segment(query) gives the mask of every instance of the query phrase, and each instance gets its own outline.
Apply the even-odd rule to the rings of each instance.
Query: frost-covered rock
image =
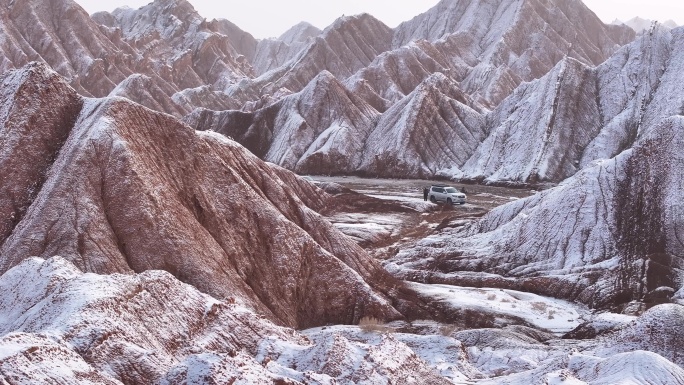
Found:
[[[622,48],[607,61],[597,68],[596,98],[601,112],[599,119],[602,127],[601,131],[585,150],[579,166],[583,167],[597,159],[605,159],[612,158],[625,149],[630,148],[639,137],[664,118],[682,113],[679,107],[684,102],[684,98],[676,85],[681,83],[684,57],[680,49],[684,43],[684,29],[671,30],[656,24],[649,32],[643,34],[634,42]]]
[[[210,351],[217,355],[231,357],[241,354],[255,354],[258,345],[264,337],[278,338],[296,343],[304,341],[292,331],[276,326],[240,305],[220,302],[177,280],[167,272],[151,271],[136,275],[107,275],[85,274],[63,258],[57,257],[46,260],[35,258],[26,260],[0,277],[0,335],[6,335],[0,342],[0,351],[20,350],[28,353],[23,360],[2,362],[15,370],[29,363],[40,372],[45,370],[47,378],[57,378],[49,369],[59,373],[57,367],[68,364],[72,372],[64,372],[65,383],[77,383],[79,377],[94,371],[92,382],[104,377],[103,383],[122,383],[135,384],[156,383],[180,362],[195,354]],[[8,376],[12,372],[3,370],[2,375]],[[251,365],[261,367],[253,359]]]
[[[68,346],[64,343],[46,335],[42,335],[19,333],[11,333],[0,337],[0,382],[22,385],[50,384],[54,383],[67,384],[102,385],[123,385],[121,382],[99,371],[88,363]]]
[[[134,48],[140,56],[155,59],[148,64],[158,73],[168,81],[182,89],[211,85],[217,89],[222,90],[242,78],[253,74],[247,55],[252,55],[256,47],[256,39],[234,27],[232,32],[219,21],[209,22],[200,16],[189,2],[184,0],[157,0],[138,9],[133,9],[126,7],[116,9],[110,14],[105,12],[93,15],[93,19],[110,28],[115,28],[121,31],[122,39]],[[251,37],[251,46],[244,44],[233,44],[234,40],[239,43]],[[237,48],[243,48],[248,52],[240,52]]]
[[[345,85],[361,96],[377,109],[383,112],[412,92],[429,77],[436,73],[444,74],[454,81],[464,79],[468,71],[476,64],[478,60],[463,41],[471,38],[465,34],[452,34],[442,40],[435,42],[420,40],[381,54],[367,66],[345,80]]]
[[[91,16],[73,0],[22,0],[8,2],[0,8],[0,32],[4,38],[0,44],[0,72],[21,67],[32,61],[43,61],[64,77],[81,94],[88,97],[123,96],[156,110],[179,116],[187,114],[200,105],[210,107],[191,99],[174,99],[173,95],[185,89],[209,86],[221,90],[245,76],[254,76],[249,61],[253,57],[257,42],[251,36],[225,20],[206,21],[197,14],[188,2],[158,0],[138,10],[123,8],[112,13],[102,12]],[[213,98],[211,108],[233,108],[233,103],[218,103],[222,98]]]
[[[0,204],[3,216],[0,255],[0,271],[6,271],[28,257],[62,255],[85,271],[103,274],[141,272],[153,269],[165,270],[217,298],[236,297],[274,320],[297,327],[333,322],[354,323],[366,314],[387,320],[401,317],[383,293],[402,286],[387,275],[368,254],[313,210],[324,206],[327,195],[291,173],[260,160],[243,147],[214,132],[196,132],[170,116],[154,112],[124,99],[90,99],[85,102],[54,73],[40,64],[7,74],[2,80],[0,165],[4,171]]]
[[[531,183],[544,182],[559,182],[600,159],[608,159],[631,147],[655,125],[663,119],[680,113],[684,97],[678,88],[682,81],[684,29],[671,30],[655,24],[652,29],[641,35],[632,43],[622,48],[604,63],[596,67],[588,67],[572,59],[565,59],[549,73],[540,79],[520,86],[487,117],[489,134],[456,176],[460,178],[498,182],[506,181]]]
[[[301,92],[287,97],[253,113],[234,111],[216,112],[205,110],[197,110],[186,120],[197,129],[217,131],[237,140],[261,158],[302,174],[332,174],[360,172],[369,175],[400,177],[430,177],[439,171],[464,163],[475,150],[485,135],[485,117],[476,109],[472,100],[459,89],[457,84],[441,73],[430,76],[413,92],[382,115],[362,99],[347,89],[328,72],[323,72]]]
[[[515,181],[531,183],[559,181],[575,174],[579,169],[583,151],[600,131],[600,111],[595,98],[596,80],[593,69],[573,59],[565,59],[541,79],[521,85],[488,116],[489,134],[463,166],[463,178],[492,181]]]
[[[611,55],[618,47],[634,39],[634,32],[624,26],[606,26],[579,0],[556,0],[552,1],[528,0],[507,1],[461,0],[443,0],[433,8],[396,28],[393,45],[399,47],[419,39],[436,41],[452,34],[463,34],[469,36],[460,40],[467,49],[478,60],[463,79],[455,79],[463,84],[463,89],[476,99],[490,106],[495,106],[523,81],[529,81],[541,77],[566,56],[572,57],[586,64],[598,65]]]
[[[401,252],[386,266],[398,276],[433,283],[439,282],[467,286],[514,288],[579,301],[594,307],[621,307],[633,300],[641,301],[648,300],[652,292],[664,286],[679,291],[683,277],[682,206],[679,198],[684,188],[684,158],[681,150],[684,146],[684,117],[676,116],[665,120],[651,130],[631,149],[612,159],[583,170],[557,187],[495,209],[466,230],[453,230],[430,236],[412,249]]]
[[[380,114],[364,101],[345,88],[330,72],[323,71],[301,92],[286,97],[268,106],[253,113],[235,111],[215,112],[207,110],[198,110],[185,120],[199,130],[212,130],[228,136],[243,144],[252,152],[263,159],[295,171],[301,174],[320,173],[331,174],[356,171],[359,167],[362,152],[370,132],[377,123]]]
[[[380,21],[368,14],[363,14],[354,16],[345,16],[338,19],[318,36],[308,40],[305,46],[295,54],[287,53],[286,57],[291,58],[282,65],[269,71],[254,79],[246,79],[228,90],[229,95],[241,100],[256,100],[267,94],[273,94],[278,90],[284,87],[296,93],[305,88],[307,84],[323,71],[328,71],[338,79],[343,80],[366,66],[380,53],[387,51],[391,48],[392,30]]]
[[[428,178],[436,174],[440,170],[463,164],[475,150],[482,139],[486,136],[484,116],[472,107],[474,103],[456,84],[443,74],[437,73],[427,79],[409,95],[386,111],[369,136],[363,154],[363,161],[358,170],[369,175],[389,177],[417,177]]]
[[[579,1],[554,1],[545,5],[537,0],[484,2],[473,0],[445,0],[426,13],[401,25],[392,32],[393,50],[372,50],[372,62],[357,65],[359,70],[352,75],[336,68],[338,60],[325,59],[310,47],[329,46],[335,31],[344,30],[350,32],[349,40],[364,29],[343,26],[372,25],[368,16],[341,19],[311,43],[305,55],[251,82],[246,81],[233,88],[235,98],[259,99],[259,92],[273,93],[282,87],[296,91],[320,69],[310,73],[301,68],[314,68],[311,63],[323,63],[337,78],[346,77],[343,84],[383,115],[368,137],[362,154],[345,154],[346,158],[362,159],[352,162],[358,168],[349,168],[350,162],[342,161],[339,168],[331,172],[326,161],[319,170],[307,168],[306,172],[323,174],[352,172],[388,177],[443,177],[518,183],[557,182],[573,175],[592,160],[605,157],[602,143],[622,142],[601,139],[611,118],[610,104],[615,98],[616,90],[597,86],[601,79],[620,79],[623,75],[594,68],[635,36],[627,27],[607,27]],[[291,169],[300,163],[270,157],[269,160]],[[279,131],[278,125],[292,124],[281,120],[268,123],[272,131]],[[307,146],[316,139],[304,137],[305,143],[291,144],[295,147]],[[309,108],[327,108],[314,99]],[[384,39],[364,37],[365,41],[380,42]],[[259,139],[260,146],[270,145],[268,140]],[[260,147],[259,155],[270,151]],[[242,115],[230,112],[244,122]],[[351,47],[364,46],[356,41]],[[491,113],[483,107],[495,108]],[[358,131],[367,132],[364,125]]]
[[[631,323],[605,338],[603,352],[607,353],[611,351],[626,352],[637,350],[647,350],[658,354],[681,366],[684,365],[684,358],[681,354],[681,347],[684,343],[684,306],[673,304],[661,304],[650,309]]]
[[[136,52],[128,46],[115,44],[77,3],[71,0],[17,0],[15,1],[3,1],[0,7],[0,34],[3,38],[0,42],[0,73],[23,66],[32,61],[44,61],[69,81],[71,85],[84,95],[100,97],[105,96],[119,83],[132,74]]]
[[[252,62],[254,69],[259,76],[267,72],[283,65],[294,57],[314,39],[323,32],[307,22],[301,22],[288,30],[277,39],[273,38],[260,40],[257,45],[255,56]]]
[[[332,327],[303,331],[304,335],[312,341],[311,346],[299,346],[289,343],[285,340],[269,339],[262,344],[257,358],[268,362],[267,368],[277,374],[286,375],[303,383],[326,384],[342,383],[347,384],[447,384],[481,377],[480,373],[468,363],[466,355],[461,344],[452,338],[440,336],[424,336],[405,334],[386,334],[357,327]]]

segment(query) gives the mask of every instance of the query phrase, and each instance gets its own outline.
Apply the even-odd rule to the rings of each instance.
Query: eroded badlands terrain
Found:
[[[125,8],[90,15],[72,0],[0,0],[0,385],[9,384],[545,384],[684,384],[684,205],[684,93],[682,89],[684,29],[653,23],[638,33],[625,25],[606,25],[579,0],[442,0],[434,8],[393,28],[367,14],[342,17],[322,30],[302,22],[278,38],[258,40],[227,20],[206,20],[185,0],[156,0],[139,9]],[[469,201],[460,207],[423,202],[421,189],[435,180],[465,189]],[[313,175],[314,183],[294,173]]]

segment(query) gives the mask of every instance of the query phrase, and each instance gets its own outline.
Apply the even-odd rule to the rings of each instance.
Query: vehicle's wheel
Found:
[[[447,198],[447,202],[450,206],[451,204],[452,206],[453,202],[451,198]]]
[[[430,200],[432,203],[436,203],[436,200],[434,195],[432,196],[430,196]]]

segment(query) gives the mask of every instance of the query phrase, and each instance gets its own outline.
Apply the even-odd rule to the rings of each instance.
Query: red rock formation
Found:
[[[110,39],[78,4],[70,0],[5,0],[0,8],[0,33],[3,37],[0,47],[0,72],[21,67],[31,61],[43,61],[47,63],[70,82],[79,92],[87,96],[104,97],[119,83],[132,73],[136,54],[132,48],[124,44],[115,45]]]
[[[681,279],[684,266],[684,232],[681,198],[684,176],[684,116],[673,116],[663,121],[638,140],[634,147],[613,158],[584,169],[558,186],[535,195],[494,209],[471,226],[431,237],[414,248],[401,252],[386,266],[400,277],[434,283],[518,289],[581,302],[595,308],[623,309],[630,301],[651,302],[662,288],[678,291],[683,287]]]
[[[81,100],[59,77],[40,64],[4,76],[3,111],[11,111],[3,116],[2,169],[18,165],[19,171],[3,175],[2,188],[10,193],[0,196],[0,205],[5,219],[0,256],[0,271],[5,271],[30,256],[63,255],[84,271],[103,273],[128,273],[160,268],[218,298],[238,297],[272,319],[292,326],[302,327],[331,322],[354,323],[366,314],[389,320],[401,316],[382,294],[397,285],[364,251],[312,210],[324,206],[326,195],[290,173],[263,162],[236,143],[214,133],[198,133],[169,116],[157,113],[123,99]],[[32,124],[53,115],[43,126]]]
[[[607,26],[579,0],[554,0],[550,1],[530,0],[514,1],[444,0],[430,10],[395,28],[393,47],[399,47],[419,39],[425,39],[433,42],[453,34],[467,36],[460,41],[459,51],[469,51],[468,57],[478,58],[465,77],[455,79],[463,84],[463,89],[480,102],[491,107],[496,106],[522,82],[539,78],[548,72],[565,56],[573,57],[586,64],[597,65],[605,60],[622,45],[632,40],[635,35],[632,30],[624,26]]]
[[[324,30],[322,34],[309,42],[295,55],[287,54],[291,59],[281,66],[270,71],[254,79],[244,81],[232,87],[228,92],[231,96],[241,100],[255,100],[266,94],[273,94],[283,87],[295,92],[299,92],[322,71],[328,71],[341,80],[346,78],[368,65],[375,57],[391,48],[392,30],[380,21],[368,14],[341,17],[330,26]]]
[[[92,17],[106,27],[120,29],[123,41],[132,46],[141,57],[152,59],[149,64],[170,83],[177,85],[179,89],[193,88],[205,85],[211,85],[218,89],[223,89],[238,79],[247,76],[252,76],[252,70],[247,57],[233,46],[232,38],[222,33],[230,33],[239,42],[238,46],[252,55],[257,42],[252,37],[252,44],[243,44],[247,35],[236,27],[219,21],[208,22],[198,14],[190,3],[184,0],[158,0],[138,9],[120,8],[109,14],[100,12]]]
[[[206,110],[196,111],[186,119],[192,126],[202,130],[213,130],[233,138],[242,143],[251,151],[263,159],[303,174],[312,173],[325,173],[332,174],[357,171],[360,163],[361,156],[369,134],[379,119],[379,113],[360,98],[348,90],[329,72],[323,71],[301,92],[284,98],[253,113],[246,113],[235,111],[214,112]]]

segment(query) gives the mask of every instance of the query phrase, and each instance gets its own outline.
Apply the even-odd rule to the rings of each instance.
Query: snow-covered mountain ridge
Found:
[[[681,205],[684,137],[682,30],[654,26],[627,45],[634,35],[624,28],[604,26],[578,0],[444,1],[435,9],[393,30],[369,15],[344,17],[321,32],[302,23],[275,40],[258,42],[226,20],[205,21],[184,0],[157,0],[138,10],[122,9],[89,17],[74,3],[58,0],[15,0],[2,3],[2,54],[7,69],[38,60],[0,76],[0,383],[15,384],[494,384],[683,384],[684,254]],[[417,188],[407,187],[402,204],[362,195],[328,182],[315,186],[278,165],[301,172],[465,178],[493,182],[563,182],[555,188],[520,198],[489,212],[480,206],[444,207],[410,197]],[[322,215],[344,205],[382,209],[389,226],[356,226],[356,234],[388,231],[388,238],[378,237],[379,261]],[[351,219],[375,214],[338,211]],[[406,227],[394,235],[393,225]]]
[[[428,75],[407,95],[390,102],[360,78],[353,77],[343,83],[369,104],[364,110],[375,110],[376,119],[346,126],[367,142],[364,147],[339,147],[313,131],[297,139],[298,145],[312,148],[286,163],[276,157],[268,157],[265,149],[258,153],[266,159],[302,173],[353,173],[391,177],[445,177],[498,183],[505,182],[519,183],[560,182],[597,160],[611,158],[631,146],[659,120],[681,113],[682,94],[676,88],[681,82],[681,47],[684,36],[682,30],[655,25],[650,30],[619,50],[601,65],[592,66],[571,58],[562,59],[549,73],[534,81],[523,83],[490,112],[463,90],[462,85],[443,72]],[[238,117],[250,116],[246,130],[253,135],[282,126],[286,122],[262,122],[267,109],[245,114],[215,112],[210,114],[226,117],[210,121],[189,120],[194,127],[222,132],[239,125]],[[307,101],[304,108],[313,112],[325,100],[303,92],[295,95]],[[414,55],[420,47],[428,46],[427,41],[410,45],[399,50],[419,62],[425,58]],[[337,111],[353,111],[357,103],[338,99]],[[330,134],[323,129],[329,126],[307,120],[308,126]],[[297,109],[281,110],[281,116],[298,115]],[[312,163],[322,164],[320,169],[302,166]],[[323,165],[328,163],[339,163],[337,170]],[[244,142],[253,152],[255,143]],[[282,143],[275,141],[271,146],[282,147]],[[412,87],[415,79],[407,83]],[[317,160],[308,159],[315,154]],[[388,89],[400,89],[392,85]]]
[[[643,302],[658,301],[664,287],[678,298],[684,298],[684,247],[682,243],[684,224],[681,201],[684,161],[681,150],[684,146],[684,117],[676,116],[663,120],[637,141],[635,146],[614,158],[586,168],[557,187],[495,209],[471,226],[434,235],[421,242],[414,248],[400,252],[386,267],[397,276],[430,283],[445,283],[458,285],[494,287],[522,290],[582,302],[593,308],[610,308],[622,311],[633,301]]]
[[[344,16],[322,31],[304,23],[296,26],[277,39],[257,40],[227,20],[204,20],[186,0],[157,0],[139,9],[121,8],[111,13],[101,12],[89,17],[73,0],[25,0],[13,3],[1,12],[0,23],[8,38],[3,41],[3,70],[20,67],[32,60],[43,60],[70,82],[83,96],[122,96],[156,110],[183,118],[197,109],[254,113],[286,96],[307,89],[324,71],[333,75],[346,88],[392,122],[398,136],[423,137],[424,125],[439,124],[439,137],[460,136],[446,145],[411,144],[417,148],[405,157],[395,148],[372,142],[375,153],[357,147],[333,149],[326,128],[308,120],[312,132],[326,137],[301,136],[299,158],[277,156],[279,143],[265,142],[253,147],[252,142],[244,142],[251,150],[273,144],[271,160],[289,168],[315,173],[352,173],[387,176],[435,176],[441,171],[461,168],[487,133],[472,112],[449,113],[442,91],[420,98],[424,103],[409,102],[434,84],[434,76],[443,76],[468,100],[464,106],[482,114],[497,106],[521,84],[542,77],[566,56],[595,67],[635,36],[627,26],[606,26],[578,0],[520,0],[516,1],[444,0],[429,11],[392,29],[370,15]],[[399,104],[422,110],[403,114],[417,114],[406,128],[391,107]],[[280,124],[290,124],[291,118],[257,124],[272,132],[289,131]],[[347,125],[349,132],[359,130],[364,138],[371,129],[364,121]],[[329,169],[328,148],[336,159],[344,158],[339,169]],[[422,116],[446,114],[439,122],[426,122]],[[325,109],[325,102],[311,101],[308,110]],[[217,131],[235,131],[232,127],[196,126]],[[321,170],[308,166],[324,158]],[[225,125],[242,125],[225,118],[219,120]],[[50,18],[55,13],[63,16],[54,24]],[[455,122],[455,116],[466,117],[467,122]],[[386,133],[390,129],[385,123],[378,130]],[[280,114],[298,114],[284,109]],[[35,24],[37,33],[26,27]],[[443,99],[428,102],[432,96]],[[346,111],[344,103],[336,109]],[[254,132],[253,137],[268,137]],[[379,137],[368,135],[369,142]],[[432,108],[439,104],[441,112]],[[229,116],[243,116],[233,112]]]
[[[295,327],[335,323],[355,323],[365,315],[390,320],[402,317],[382,293],[401,291],[401,283],[390,278],[365,252],[314,211],[326,205],[327,196],[289,172],[262,161],[241,146],[219,134],[196,132],[168,115],[155,112],[122,98],[83,99],[62,78],[42,64],[34,63],[0,77],[3,86],[1,95],[0,167],[3,171],[0,198],[0,271],[7,271],[29,257],[63,256],[84,271],[101,274],[141,272],[153,269],[166,270],[177,278],[219,298],[237,298],[275,322]],[[377,281],[379,292],[365,281]]]

